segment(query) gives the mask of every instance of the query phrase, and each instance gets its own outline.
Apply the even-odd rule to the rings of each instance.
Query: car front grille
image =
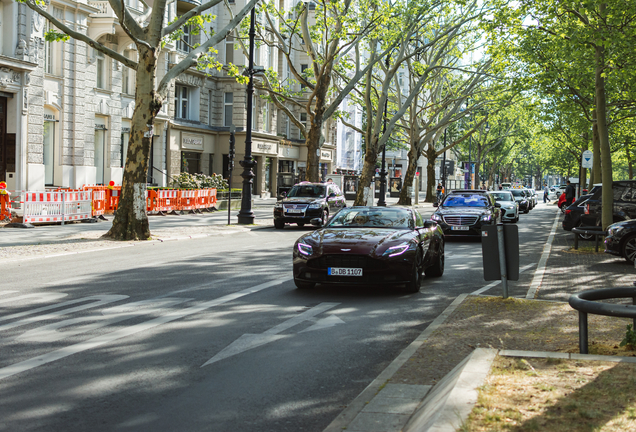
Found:
[[[474,225],[477,221],[479,216],[469,215],[453,215],[451,216],[444,216],[443,218],[445,223],[449,225],[459,226],[464,225]]]
[[[308,206],[308,204],[283,204],[284,212],[283,211],[284,216],[289,217],[304,217],[306,213]],[[293,212],[289,212],[289,210],[297,210]]]
[[[356,268],[369,269],[378,269],[385,268],[385,263],[379,260],[377,260],[365,255],[337,254],[330,254],[332,255],[327,255],[308,261],[308,267],[324,269],[331,267]]]

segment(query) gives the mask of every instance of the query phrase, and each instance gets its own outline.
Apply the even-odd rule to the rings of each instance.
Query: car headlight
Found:
[[[608,234],[611,235],[617,234],[619,232],[625,228],[622,226],[617,226],[615,227],[610,227],[608,230]]]
[[[282,203],[278,202],[276,203],[275,204],[274,208],[278,209],[282,209],[283,207]]]
[[[308,256],[312,254],[313,252],[313,250],[311,246],[303,243],[298,243],[297,245],[299,253],[303,255]]]
[[[322,204],[320,203],[313,203],[308,206],[309,209],[318,209],[322,207]]]
[[[383,256],[393,257],[396,256],[401,255],[411,248],[413,244],[405,242],[405,243],[387,248],[387,249],[383,254]]]
[[[441,216],[439,214],[433,213],[431,217],[431,220],[436,221],[438,222],[442,220]]]
[[[492,217],[492,215],[488,214],[486,215],[482,215],[481,217],[481,221],[486,222],[487,222],[491,221]]]

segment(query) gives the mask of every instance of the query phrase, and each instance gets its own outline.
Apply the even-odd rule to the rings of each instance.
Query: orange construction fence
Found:
[[[11,216],[11,212],[10,195],[7,193],[1,193],[0,196],[0,221],[5,219],[9,219]]]

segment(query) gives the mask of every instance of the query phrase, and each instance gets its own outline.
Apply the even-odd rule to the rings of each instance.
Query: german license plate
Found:
[[[328,275],[335,276],[362,276],[362,268],[335,268],[331,267],[329,268],[328,269]]]
[[[455,226],[451,227],[451,230],[455,231],[465,231],[469,230],[469,227],[467,226]]]
[[[286,213],[292,213],[297,214],[305,212],[301,209],[288,209],[287,208]]]

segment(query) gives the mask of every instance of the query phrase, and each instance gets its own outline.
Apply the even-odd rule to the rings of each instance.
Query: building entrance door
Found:
[[[6,177],[7,170],[8,160],[11,156],[9,149],[6,131],[6,119],[7,97],[0,97],[0,181],[7,181],[7,175]],[[12,151],[15,152],[15,147]]]

